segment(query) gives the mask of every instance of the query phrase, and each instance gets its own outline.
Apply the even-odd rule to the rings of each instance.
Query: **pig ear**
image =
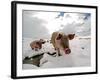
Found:
[[[59,33],[56,39],[56,40],[60,40],[62,37],[61,33],[60,35]]]
[[[69,40],[70,40],[74,39],[75,35],[76,34],[68,34],[68,36]]]

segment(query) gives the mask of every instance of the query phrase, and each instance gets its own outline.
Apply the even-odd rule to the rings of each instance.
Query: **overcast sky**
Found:
[[[46,12],[34,11],[24,10],[23,13],[22,18],[23,18],[22,22],[23,21],[22,25],[23,31],[23,37],[28,38],[50,38],[50,37],[52,33],[52,32],[56,31],[60,31],[65,33],[66,34],[71,33],[75,33],[76,35],[85,36],[89,36],[91,31],[91,14],[87,13],[75,13],[59,12]]]

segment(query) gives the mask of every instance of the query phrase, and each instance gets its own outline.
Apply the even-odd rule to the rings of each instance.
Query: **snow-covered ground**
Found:
[[[34,66],[36,65],[28,64],[23,64],[23,69],[29,69],[44,68],[51,68],[66,67],[78,67],[85,66],[89,66],[91,65],[90,60],[91,56],[90,52],[91,54],[90,50],[91,52],[91,39],[81,38],[80,40],[77,36],[77,38],[75,38],[72,40],[70,42],[71,53],[69,54],[57,57],[54,57],[45,53],[43,56],[43,57],[40,61],[40,67]],[[43,46],[41,50],[37,51],[35,51],[31,50],[30,46],[30,42],[34,40],[34,39],[27,38],[23,38],[23,49],[22,58],[23,56],[22,60],[23,59],[28,56],[31,57],[31,56],[39,54],[45,52],[55,52],[54,48],[53,48],[52,44],[48,43],[43,44]]]

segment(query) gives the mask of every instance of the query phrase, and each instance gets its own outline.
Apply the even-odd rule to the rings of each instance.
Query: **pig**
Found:
[[[75,36],[75,34],[69,34],[67,35],[61,32],[53,32],[51,38],[51,43],[53,44],[54,48],[57,52],[57,56],[59,56],[63,55],[62,53],[63,51],[66,55],[67,54],[71,53],[71,50],[69,44],[69,40],[73,40]]]
[[[37,51],[42,48],[42,43],[43,45],[46,41],[42,39],[38,40],[36,40],[31,42],[30,45],[31,49]]]

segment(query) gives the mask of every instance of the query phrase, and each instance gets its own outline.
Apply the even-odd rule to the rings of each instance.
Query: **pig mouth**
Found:
[[[70,54],[71,52],[71,50],[69,48],[65,48],[64,50],[65,54]]]

